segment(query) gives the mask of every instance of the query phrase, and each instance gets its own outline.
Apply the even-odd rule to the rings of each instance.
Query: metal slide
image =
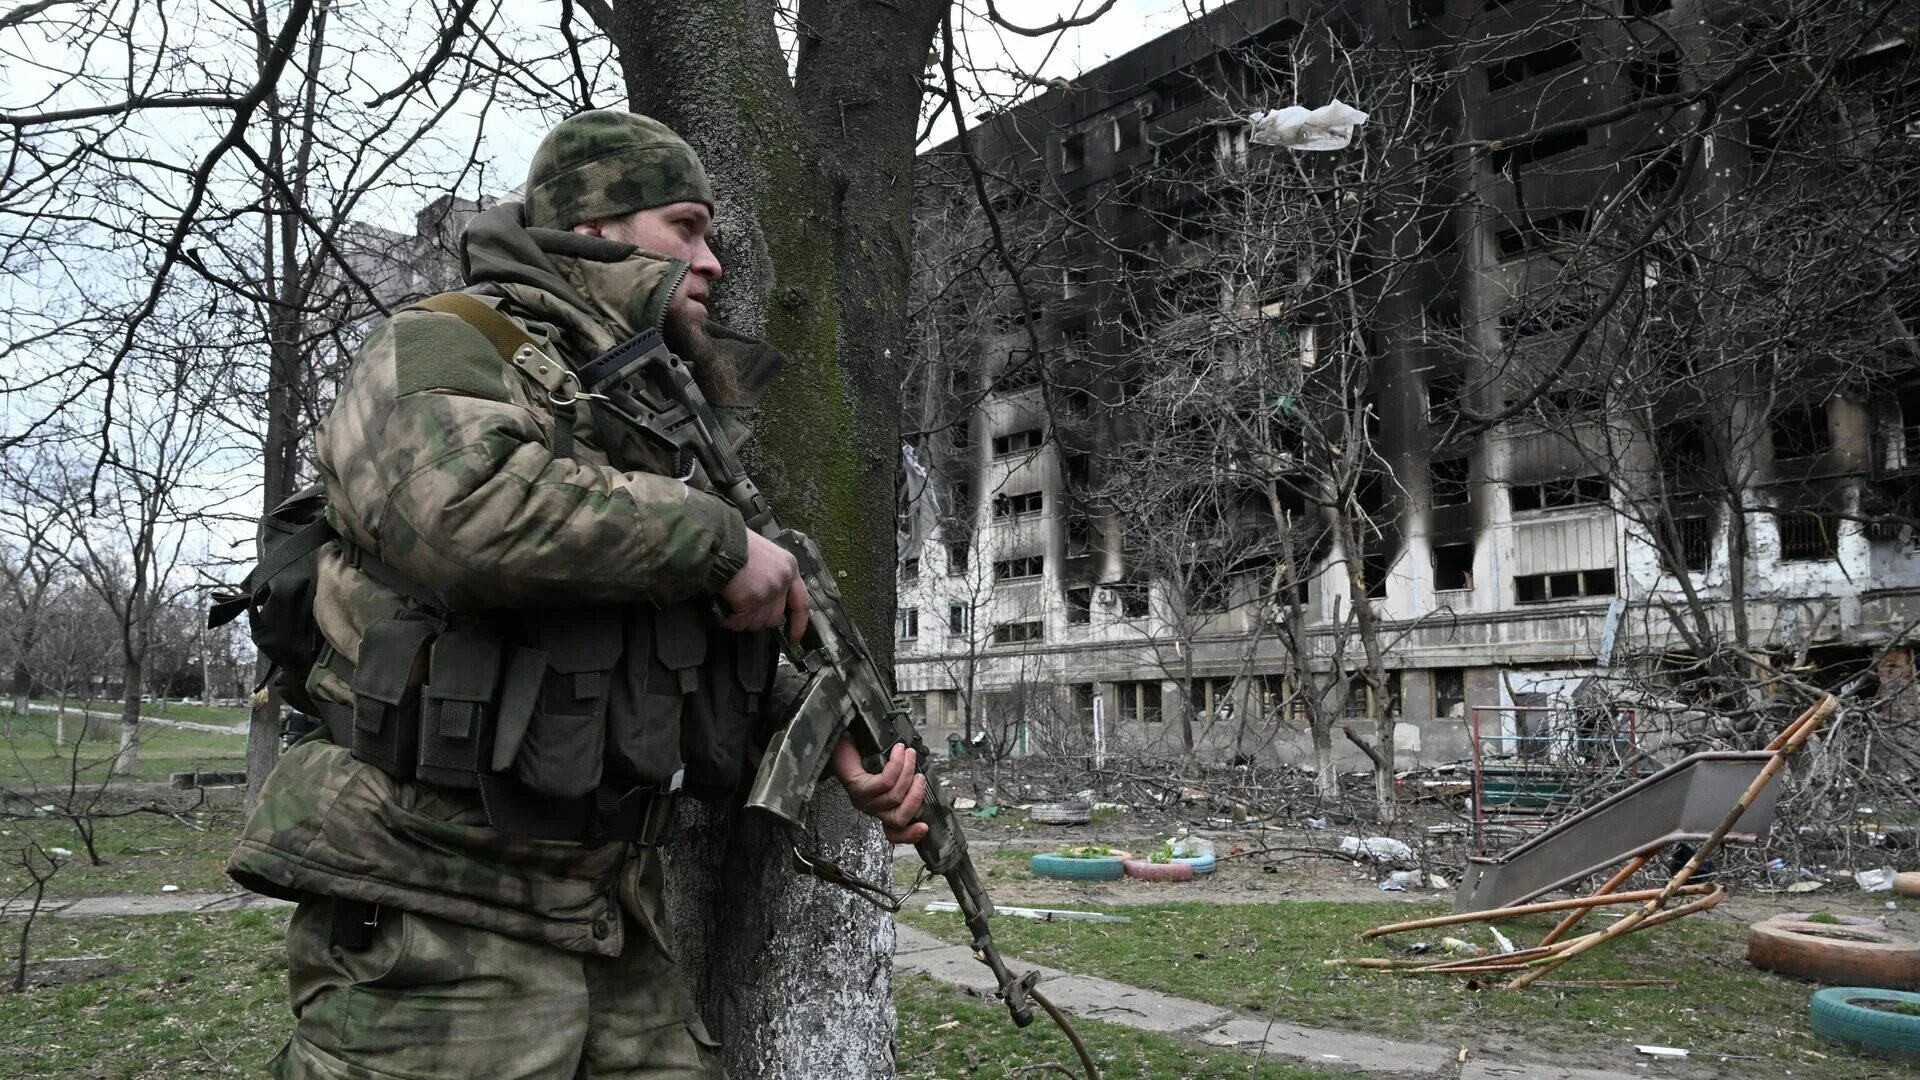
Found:
[[[1770,751],[1696,753],[1569,817],[1501,856],[1470,858],[1453,903],[1457,912],[1478,911],[1520,904],[1676,842],[1704,840],[1723,821],[1745,791],[1775,754]],[[1735,843],[1754,843],[1765,835],[1772,822],[1779,787],[1769,784],[1725,839]]]

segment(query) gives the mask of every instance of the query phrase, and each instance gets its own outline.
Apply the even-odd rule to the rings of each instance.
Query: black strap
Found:
[[[240,614],[249,610],[272,579],[292,565],[337,538],[337,533],[323,516],[299,528],[267,554],[248,574],[238,591],[218,593],[209,611],[208,629],[216,628],[230,622]]]

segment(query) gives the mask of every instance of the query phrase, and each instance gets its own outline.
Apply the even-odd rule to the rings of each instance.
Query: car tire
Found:
[[[1156,863],[1149,860],[1137,859],[1123,860],[1124,871],[1127,876],[1147,881],[1184,882],[1193,880],[1195,872],[1191,864],[1176,860],[1164,863]]]
[[[1889,990],[1920,990],[1920,941],[1882,926],[1875,920],[1854,916],[1837,916],[1838,922],[1809,922],[1806,913],[1787,913],[1750,925],[1748,959],[1756,968],[1829,985],[1867,987]]]
[[[1083,825],[1090,822],[1091,807],[1083,803],[1057,803],[1036,805],[1029,810],[1029,819],[1037,824],[1058,825]]]
[[[1031,856],[1030,870],[1036,876],[1068,881],[1095,881],[1116,880],[1125,875],[1124,858],[1115,855],[1080,858],[1041,853]]]
[[[1873,1002],[1888,1002],[1920,1007],[1920,994],[1873,988],[1842,986],[1820,990],[1812,996],[1810,1022],[1814,1035],[1873,1054],[1905,1060],[1920,1060],[1920,1015],[1910,1015],[1871,1006]]]

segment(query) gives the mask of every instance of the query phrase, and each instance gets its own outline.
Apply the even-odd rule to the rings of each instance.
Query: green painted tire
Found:
[[[1920,994],[1874,988],[1832,987],[1815,992],[1811,1001],[1811,1027],[1817,1036],[1875,1054],[1906,1060],[1920,1060],[1920,1015],[1908,1015],[1872,1007],[1856,1002],[1895,1002],[1920,1007]]]
[[[1037,876],[1063,880],[1097,881],[1114,880],[1124,877],[1124,859],[1119,856],[1099,856],[1087,858],[1076,858],[1042,853],[1031,856],[1030,870]]]

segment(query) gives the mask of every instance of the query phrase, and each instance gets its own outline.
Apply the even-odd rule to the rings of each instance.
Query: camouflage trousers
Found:
[[[324,898],[300,904],[292,918],[287,942],[294,1035],[273,1063],[273,1075],[286,1080],[573,1080],[577,1078],[646,1078],[650,1080],[726,1080],[717,1045],[703,1025],[671,959],[647,930],[629,920],[624,953],[613,958],[579,954],[415,913],[385,910],[369,949],[351,952],[333,944],[331,902]]]

